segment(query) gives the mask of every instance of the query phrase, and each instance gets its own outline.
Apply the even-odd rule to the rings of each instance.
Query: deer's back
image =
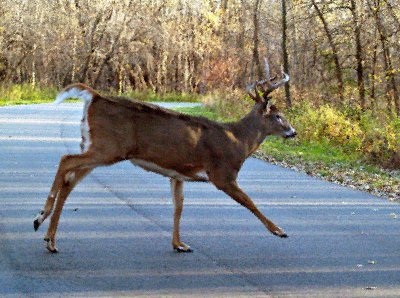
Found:
[[[95,144],[100,144],[102,150],[106,150],[122,159],[137,159],[152,162],[164,168],[182,169],[179,168],[204,169],[206,162],[222,160],[230,156],[238,156],[234,153],[240,149],[232,140],[233,137],[225,125],[202,117],[194,117],[158,107],[150,104],[132,101],[117,97],[105,98],[101,97],[94,99],[88,109],[88,118],[91,138],[96,139]]]

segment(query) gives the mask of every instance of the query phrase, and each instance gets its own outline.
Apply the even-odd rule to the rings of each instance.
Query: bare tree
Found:
[[[338,94],[341,101],[342,103],[344,99],[344,89],[342,69],[339,60],[339,56],[337,47],[333,37],[332,31],[330,29],[327,21],[322,11],[318,5],[315,0],[311,0],[312,4],[315,9],[320,20],[323,26],[324,31],[328,40],[330,47],[332,51],[332,55],[335,66],[335,70],[336,78],[338,82]]]
[[[352,15],[353,19],[354,33],[354,38],[356,45],[356,51],[355,55],[356,59],[357,78],[357,82],[359,94],[359,99],[362,109],[364,110],[366,109],[365,94],[364,76],[363,57],[363,53],[361,41],[361,22],[357,7],[356,0],[350,0],[350,8]]]
[[[287,41],[287,15],[286,0],[281,0],[282,10],[282,44],[283,60],[283,64],[284,72],[288,74],[289,74],[289,62],[288,58]],[[290,87],[289,83],[285,84],[285,93],[286,103],[288,108],[291,108],[292,104],[291,100]]]

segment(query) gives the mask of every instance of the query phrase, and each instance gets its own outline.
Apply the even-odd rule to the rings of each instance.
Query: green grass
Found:
[[[197,107],[192,107],[176,108],[175,110],[180,112],[183,113],[195,116],[200,116],[205,117],[212,120],[217,121],[222,121],[221,117],[220,117],[214,112],[209,109],[208,109],[203,106],[195,106]]]
[[[327,143],[317,143],[305,142],[301,143],[297,142],[292,139],[285,139],[281,137],[269,136],[261,146],[262,150],[274,156],[279,161],[285,160],[289,158],[294,159],[301,159],[313,162],[319,161],[329,165],[330,164],[349,164],[356,165],[361,156],[356,153],[351,154],[344,152],[341,148],[335,147]],[[196,107],[184,108],[175,109],[183,113],[198,116],[203,116],[213,120],[224,122],[228,121],[207,107],[201,106]]]
[[[117,95],[130,98],[141,101],[145,101],[172,102],[201,102],[201,95],[188,93],[167,92],[165,93],[156,93],[150,90],[145,91],[131,91],[122,93]],[[111,94],[116,95],[115,91],[110,93]]]
[[[30,84],[13,84],[11,85],[0,85],[0,106],[47,103],[53,102],[59,90],[54,87],[34,87]],[[101,94],[117,95],[126,97],[141,101],[150,101],[173,102],[199,102],[201,97],[200,95],[194,94],[180,93],[172,92],[160,94],[150,91],[133,91],[120,94],[114,91],[100,91]],[[70,99],[69,99],[69,101],[75,101]]]
[[[357,153],[351,154],[343,152],[343,150],[326,143],[313,143],[309,142],[297,143],[291,140],[287,140],[277,137],[268,137],[266,141],[262,145],[262,149],[271,154],[278,160],[281,161],[289,158],[302,159],[313,162],[322,162],[329,165],[340,163],[341,164],[355,164],[360,157]]]
[[[5,86],[0,86],[0,106],[15,105],[27,104],[48,103],[54,101],[57,91],[55,88],[36,88],[29,84],[17,84],[13,85]]]

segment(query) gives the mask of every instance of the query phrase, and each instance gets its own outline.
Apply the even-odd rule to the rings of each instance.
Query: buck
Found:
[[[236,123],[218,123],[205,118],[186,115],[150,104],[119,97],[103,96],[84,84],[76,84],[69,86],[57,96],[55,103],[60,103],[70,97],[84,100],[84,109],[81,124],[81,154],[64,155],[60,161],[58,169],[44,208],[33,221],[35,231],[52,212],[51,220],[45,238],[47,250],[56,254],[56,231],[64,203],[76,184],[96,167],[110,165],[123,160],[129,160],[135,165],[170,178],[174,205],[174,213],[172,243],[173,249],[179,252],[192,252],[191,247],[180,240],[179,228],[184,199],[183,192],[183,182],[188,181],[210,182],[253,213],[272,234],[284,238],[288,235],[259,211],[248,195],[239,187],[237,181],[238,173],[244,162],[260,145],[268,135],[277,135],[292,139],[297,133],[275,106],[270,103],[270,93],[290,80],[289,76],[282,71],[283,78],[278,82],[270,78],[268,62],[265,66],[266,78],[249,86],[247,91],[250,97],[256,102],[250,113]]]

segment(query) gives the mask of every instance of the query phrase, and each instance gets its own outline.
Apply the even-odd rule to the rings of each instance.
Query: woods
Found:
[[[220,88],[244,88],[248,82],[259,77],[262,72],[262,57],[267,56],[277,70],[282,63],[291,76],[291,91],[294,103],[305,99],[341,106],[347,105],[370,109],[380,109],[391,115],[400,113],[400,103],[398,86],[400,65],[399,50],[400,10],[397,0],[366,0],[336,1],[300,0],[284,1],[261,0],[247,1],[239,0],[205,1],[172,0],[168,1],[114,0],[87,1],[83,0],[42,0],[20,1],[0,0],[0,82],[5,83],[26,83],[43,86],[63,86],[73,82],[84,82],[99,89],[113,89],[121,92],[132,89],[141,90],[189,92],[205,92]],[[288,90],[286,90],[287,104],[291,102]]]

